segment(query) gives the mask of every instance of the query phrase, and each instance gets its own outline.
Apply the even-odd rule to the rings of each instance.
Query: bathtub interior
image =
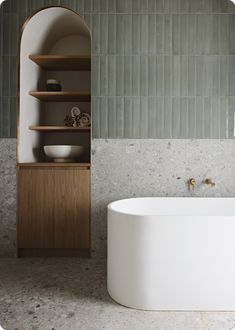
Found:
[[[235,216],[235,198],[161,198],[154,197],[150,198],[135,198],[125,199],[113,202],[109,204],[108,209],[111,211],[116,212],[122,214],[140,216],[209,216]]]

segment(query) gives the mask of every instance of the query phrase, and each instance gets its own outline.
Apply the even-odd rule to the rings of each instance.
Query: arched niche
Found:
[[[90,92],[91,88],[91,75],[90,70],[84,70],[80,71],[72,68],[69,70],[61,70],[54,69],[46,70],[29,58],[30,55],[68,55],[79,56],[91,54],[91,39],[90,32],[82,17],[78,14],[71,10],[63,7],[49,7],[39,11],[27,20],[23,26],[20,44],[19,77],[19,105],[18,128],[18,163],[39,162],[44,160],[43,145],[48,144],[82,144],[86,146],[87,154],[84,156],[88,161],[90,148],[90,134],[85,135],[77,133],[43,133],[30,130],[28,126],[35,125],[59,125],[63,124],[63,119],[66,113],[74,106],[79,106],[83,111],[90,112],[90,102],[68,101],[69,102],[43,102],[29,95],[29,91],[45,91],[46,80],[50,78],[56,78],[62,82],[63,91],[83,91]]]

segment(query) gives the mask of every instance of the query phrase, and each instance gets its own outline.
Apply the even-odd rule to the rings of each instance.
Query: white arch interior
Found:
[[[29,125],[62,125],[65,114],[74,106],[78,106],[84,111],[90,112],[90,103],[81,103],[76,102],[62,103],[43,103],[29,95],[29,91],[45,90],[46,80],[50,78],[55,78],[61,81],[63,90],[90,91],[90,72],[84,71],[48,71],[42,70],[39,66],[29,59],[29,55],[78,55],[91,54],[91,39],[89,30],[83,20],[79,15],[68,9],[60,7],[50,7],[42,10],[35,14],[27,23],[23,31],[20,48],[20,87],[18,141],[18,163],[36,162],[41,161],[44,156],[42,146],[46,144],[84,144],[89,150],[90,140],[85,134],[69,133],[39,133],[28,129]]]

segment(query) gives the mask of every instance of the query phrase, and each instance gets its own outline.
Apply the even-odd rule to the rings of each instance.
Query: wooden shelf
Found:
[[[42,68],[48,70],[54,70],[69,71],[73,70],[86,71],[90,71],[91,69],[91,56],[89,55],[35,55],[29,55],[29,58],[38,65]]]
[[[90,163],[64,163],[46,162],[37,162],[33,163],[19,163],[18,162],[17,167],[22,168],[26,168],[49,167],[77,167],[82,168],[89,169],[91,165]]]
[[[76,101],[83,102],[90,102],[91,98],[91,97],[90,93],[86,92],[75,92],[71,91],[63,92],[55,92],[37,91],[28,92],[30,93],[28,94],[42,101],[51,102],[72,102]]]
[[[42,101],[51,102],[71,102],[75,101],[84,102],[90,102],[91,98],[91,97],[90,93],[86,92],[79,92],[71,91],[57,92],[37,91],[32,91],[28,94]]]
[[[89,127],[76,127],[58,126],[36,126],[32,125],[28,127],[30,128],[28,129],[37,131],[52,132],[90,132],[91,128]]]

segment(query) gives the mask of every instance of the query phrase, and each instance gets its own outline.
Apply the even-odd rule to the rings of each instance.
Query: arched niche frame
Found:
[[[56,78],[62,82],[63,91],[80,90],[85,90],[90,93],[91,87],[91,76],[89,71],[65,70],[45,70],[30,59],[31,55],[72,55],[74,56],[91,55],[91,34],[83,18],[77,13],[65,7],[54,6],[41,9],[28,19],[23,26],[20,43],[19,64],[19,96],[18,119],[18,163],[22,163],[39,162],[43,156],[42,146],[45,144],[70,144],[72,139],[78,139],[77,135],[73,133],[71,135],[63,133],[59,134],[46,134],[44,135],[39,132],[30,130],[28,126],[44,124],[52,125],[52,123],[56,125],[63,123],[64,116],[72,106],[79,106],[77,102],[59,103],[47,102],[42,102],[28,93],[31,91],[41,91],[45,90],[46,80],[50,78]],[[79,136],[79,144],[84,144],[90,150],[90,137]],[[83,103],[83,110],[90,113],[90,102]]]

